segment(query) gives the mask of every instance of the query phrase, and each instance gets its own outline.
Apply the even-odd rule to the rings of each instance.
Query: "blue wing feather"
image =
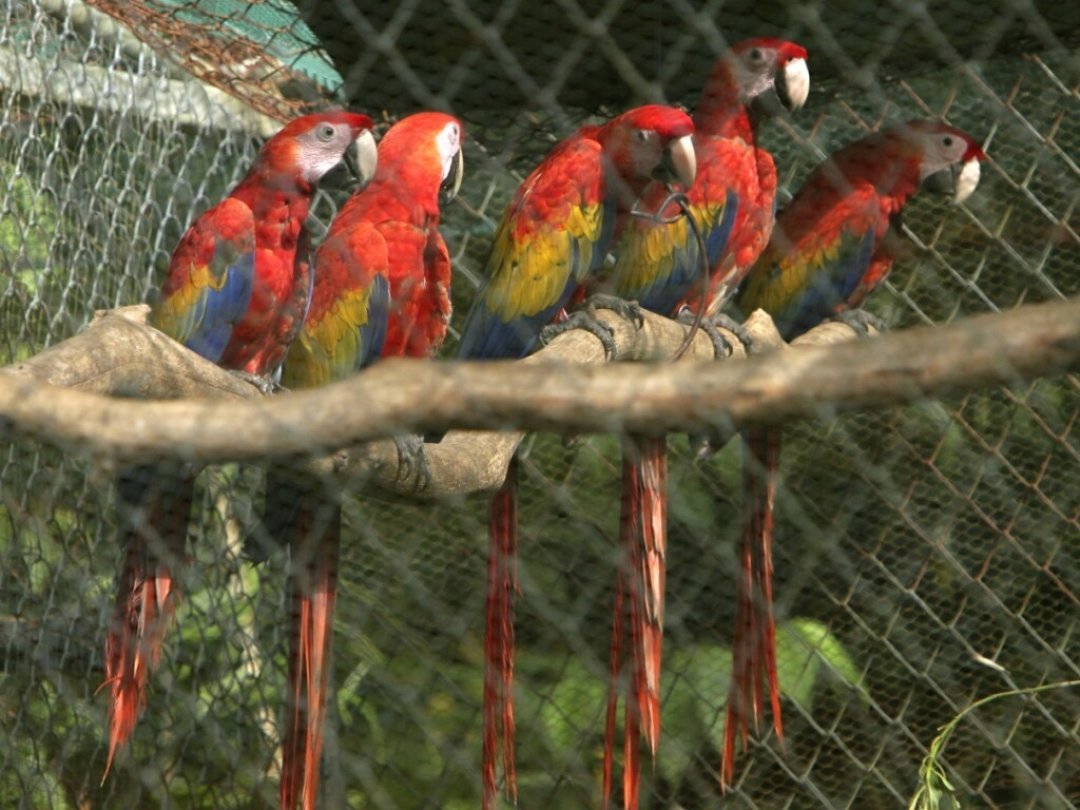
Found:
[[[842,245],[832,260],[812,274],[810,284],[793,298],[782,311],[774,315],[774,320],[785,341],[789,341],[819,324],[833,315],[839,305],[851,295],[870,266],[875,244],[875,234],[869,229],[860,239],[846,233],[842,239]]]
[[[532,315],[520,315],[508,321],[503,320],[492,308],[486,294],[490,281],[486,280],[478,292],[463,328],[457,356],[463,359],[515,359],[526,356],[536,348],[540,333],[567,304],[578,289],[603,263],[613,240],[616,216],[614,200],[605,200],[602,205],[602,218],[598,237],[593,247],[589,267],[582,267],[582,255],[578,242],[572,238],[567,240],[571,254],[570,266],[578,269],[570,275],[565,286],[553,304]]]
[[[368,318],[365,324],[359,328],[362,351],[358,361],[358,370],[369,365],[379,358],[382,354],[388,327],[390,306],[390,287],[387,277],[380,273],[373,278],[368,305]]]
[[[173,336],[188,348],[212,362],[219,362],[230,340],[236,323],[242,319],[248,308],[251,298],[254,275],[254,252],[248,252],[241,255],[225,268],[224,279],[220,287],[207,286],[202,289],[194,305],[185,315],[180,326],[181,335]]]
[[[627,291],[630,296],[636,298],[645,309],[665,315],[673,315],[675,309],[683,299],[693,291],[695,285],[703,282],[699,247],[691,229],[687,226],[686,243],[675,251],[673,258],[674,264],[671,272],[668,276],[637,292]],[[705,247],[708,270],[714,268],[722,259],[733,229],[738,207],[738,197],[734,191],[728,190],[720,219],[702,232]]]

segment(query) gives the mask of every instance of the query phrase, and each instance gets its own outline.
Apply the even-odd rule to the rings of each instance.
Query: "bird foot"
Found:
[[[545,326],[540,331],[540,341],[545,346],[557,337],[572,329],[583,329],[597,338],[604,346],[604,354],[610,362],[615,360],[619,352],[615,342],[615,330],[596,318],[596,309],[610,309],[622,313],[618,306],[605,307],[601,302],[598,307],[595,298],[604,298],[612,301],[620,301],[621,305],[633,307],[637,305],[612,296],[592,296],[582,308],[569,313],[564,321]],[[639,319],[642,313],[638,310],[637,315]]]
[[[230,373],[237,378],[246,382],[256,387],[265,397],[286,390],[280,384],[274,375],[261,375],[239,370],[231,370]]]
[[[725,314],[719,313],[702,317],[699,326],[711,340],[717,360],[731,356],[734,348],[729,340],[718,330],[723,329],[734,334],[743,345],[749,355],[753,349],[753,338],[743,326]],[[676,320],[683,324],[693,326],[697,320],[696,313],[684,307],[676,316]]]
[[[869,331],[871,327],[879,332],[887,331],[887,326],[880,318],[865,310],[857,308],[838,312],[831,316],[831,320],[845,324],[855,331],[861,338],[869,337]]]
[[[413,493],[421,493],[430,487],[432,479],[423,437],[413,434],[394,436],[393,440],[397,450],[398,460],[398,474],[396,480],[413,482]]]
[[[632,321],[635,327],[639,329],[644,326],[644,318],[641,307],[636,301],[631,301],[609,294],[597,293],[590,296],[585,303],[585,307],[590,310],[607,309],[615,312],[625,319]]]
[[[563,333],[576,329],[582,329],[591,333],[600,341],[604,348],[605,355],[609,360],[613,360],[617,353],[613,329],[597,319],[594,314],[583,309],[572,312],[563,321],[545,326],[541,331],[539,339],[542,345],[546,345]]]
[[[594,335],[603,345],[607,359],[613,362],[617,357],[617,349],[612,328],[596,318],[596,309],[608,309],[633,322],[638,329],[644,325],[644,317],[638,304],[615,296],[603,294],[595,294],[588,298],[583,307],[572,312],[562,322],[548,325],[541,331],[540,338],[541,343],[546,345],[557,336],[572,329],[583,329]]]

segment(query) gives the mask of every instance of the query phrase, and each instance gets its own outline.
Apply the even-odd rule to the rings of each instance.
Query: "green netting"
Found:
[[[645,808],[904,808],[935,730],[974,701],[994,692],[1080,678],[1080,386],[1074,374],[1012,388],[788,426],[777,531],[776,586],[787,739],[752,742],[734,791],[722,798],[715,778],[729,669],[740,495],[738,450],[734,443],[704,465],[691,461],[684,436],[673,436],[663,739],[655,771],[646,767]],[[983,138],[988,155],[978,192],[961,208],[917,197],[904,214],[912,248],[869,307],[896,329],[1080,295],[1080,104],[1078,100],[1080,17],[1065,4],[739,4],[710,2],[386,3],[376,9],[337,0],[306,5],[280,32],[306,44],[317,36],[341,77],[350,105],[389,120],[430,105],[448,106],[467,123],[466,180],[442,227],[454,260],[456,312],[467,312],[499,216],[517,183],[557,138],[590,117],[654,96],[692,106],[709,65],[726,42],[757,34],[782,34],[808,46],[813,85],[809,104],[797,117],[764,128],[786,188],[793,191],[823,154],[887,121],[937,114]],[[0,807],[259,807],[276,805],[288,630],[282,559],[254,567],[239,552],[260,507],[262,471],[256,465],[215,467],[202,476],[181,607],[133,743],[100,786],[107,750],[102,652],[120,560],[112,472],[42,442],[5,442],[0,463]],[[96,310],[148,300],[184,227],[240,176],[265,126],[228,105],[277,93],[287,106],[316,103],[282,74],[203,84],[181,39],[130,35],[105,2],[8,2],[0,18],[0,337],[3,362],[21,360],[82,330]],[[323,807],[478,807],[487,502],[481,497],[420,505],[370,491],[348,502],[336,630],[333,727],[324,758]],[[526,442],[522,498],[522,595],[518,612],[518,752],[521,807],[597,807],[618,509],[618,444],[597,436],[569,447],[545,434]],[[1080,807],[1080,692],[1075,688],[990,703],[959,724],[943,760],[966,807],[1041,808]],[[214,21],[211,41],[246,32]],[[327,198],[317,210],[324,223],[334,208]]]

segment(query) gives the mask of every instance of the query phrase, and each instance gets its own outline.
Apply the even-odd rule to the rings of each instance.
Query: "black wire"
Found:
[[[683,356],[691,344],[703,320],[705,308],[704,303],[707,296],[709,276],[709,267],[703,235],[690,211],[688,197],[684,191],[671,191],[663,200],[654,212],[643,211],[635,205],[630,212],[631,216],[647,219],[657,224],[666,225],[672,224],[685,217],[697,244],[700,270],[700,289],[702,305],[697,308],[691,327],[681,344],[674,354],[671,360],[677,360]],[[679,206],[680,213],[673,217],[666,217],[662,214],[671,203]]]

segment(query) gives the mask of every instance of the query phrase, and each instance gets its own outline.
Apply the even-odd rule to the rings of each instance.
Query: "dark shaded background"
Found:
[[[645,96],[692,104],[715,56],[725,44],[756,36],[779,36],[799,42],[809,48],[814,94],[845,86],[870,87],[877,81],[898,77],[910,78],[965,60],[985,59],[990,56],[1072,48],[1080,42],[1080,2],[917,2],[848,0],[837,2],[696,2],[692,0],[609,1],[587,0],[477,0],[408,0],[404,2],[354,3],[343,0],[299,0],[304,16],[343,73],[350,102],[363,108],[397,110],[419,105],[450,108],[465,116],[494,110],[541,109],[553,103],[590,110],[624,106]],[[557,68],[568,55],[574,56],[572,71],[563,76]],[[629,71],[636,70],[645,81],[636,81]],[[712,31],[703,43],[701,28]]]

